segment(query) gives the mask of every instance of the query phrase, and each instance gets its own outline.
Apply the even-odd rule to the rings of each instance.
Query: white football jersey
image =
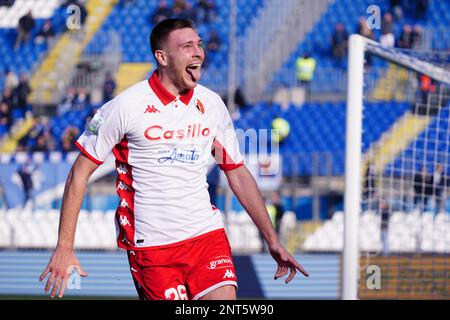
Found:
[[[100,165],[112,150],[116,160],[116,166],[118,175],[116,187],[120,199],[116,213],[117,241],[119,247],[132,250],[176,243],[224,227],[220,213],[210,202],[206,179],[208,163],[212,154],[222,170],[230,170],[240,167],[243,163],[233,125],[227,109],[219,95],[199,84],[183,96],[175,97],[162,86],[155,71],[150,79],[137,83],[100,108],[76,143],[77,147],[90,159]]]

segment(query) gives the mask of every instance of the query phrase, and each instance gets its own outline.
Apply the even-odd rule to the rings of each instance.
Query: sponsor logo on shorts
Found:
[[[211,270],[223,268],[227,268],[233,266],[233,264],[231,258],[228,256],[217,256],[219,257],[215,257],[212,261],[210,261],[208,266],[207,264],[207,268]]]

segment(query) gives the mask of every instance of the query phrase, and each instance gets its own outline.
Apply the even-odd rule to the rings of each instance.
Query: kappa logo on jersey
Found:
[[[150,106],[151,105],[147,105],[147,107],[144,113],[159,113],[161,112],[152,105]]]
[[[232,270],[228,269],[227,269],[223,277],[223,279],[228,278],[235,278],[235,275]]]
[[[126,166],[122,164],[123,165],[119,165],[116,169],[119,175],[120,174],[126,174],[127,172]]]
[[[122,207],[129,207],[129,206],[126,200],[124,199],[122,199],[120,205]]]
[[[206,113],[205,112],[205,109],[202,103],[199,99],[195,99],[195,106],[197,110],[198,111],[202,114]]]
[[[215,260],[210,261],[209,266],[206,267],[211,270],[225,268],[232,266],[232,261],[229,256],[218,256],[213,259]]]
[[[119,183],[117,187],[117,189],[128,191],[126,190],[130,190],[130,188],[125,184],[121,181],[119,181]]]
[[[120,225],[124,226],[128,226],[127,225],[131,227],[131,225],[129,221],[126,216],[120,215],[119,217],[119,221]]]

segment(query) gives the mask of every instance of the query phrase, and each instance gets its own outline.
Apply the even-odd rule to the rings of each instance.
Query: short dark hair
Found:
[[[150,44],[151,50],[154,56],[156,50],[161,50],[164,42],[168,37],[171,32],[178,29],[190,28],[195,30],[195,24],[192,20],[188,19],[172,18],[174,19],[167,19],[160,22],[154,27],[151,33],[150,38]]]

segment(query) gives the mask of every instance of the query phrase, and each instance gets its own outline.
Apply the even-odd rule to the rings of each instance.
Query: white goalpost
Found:
[[[342,285],[342,299],[357,299],[358,269],[359,260],[358,237],[358,230],[360,209],[361,185],[360,177],[361,159],[362,129],[362,116],[364,80],[364,49],[365,43],[364,38],[358,35],[351,35],[349,41],[347,93],[346,138],[345,169],[345,188],[344,207],[345,211],[344,220],[344,241]]]
[[[397,82],[403,81],[404,91],[420,92],[421,88],[411,87],[412,80],[419,75],[424,75],[437,84],[436,99],[414,100],[407,102],[416,107],[415,111],[404,111],[418,116],[417,108],[425,104],[426,114],[422,118],[427,120],[422,129],[417,131],[417,136],[413,136],[408,139],[402,137],[396,146],[397,153],[393,152],[388,160],[384,159],[378,173],[380,183],[377,187],[377,202],[385,195],[390,200],[396,197],[396,201],[408,202],[414,185],[415,165],[416,149],[420,152],[417,142],[414,146],[414,155],[410,158],[404,157],[408,143],[418,139],[420,132],[430,130],[428,126],[434,122],[437,115],[431,112],[431,108],[435,108],[439,114],[448,104],[447,98],[450,91],[450,73],[447,68],[419,57],[391,48],[382,47],[379,43],[355,34],[349,37],[347,92],[346,136],[345,167],[344,224],[344,246],[342,255],[341,284],[341,298],[347,300],[359,299],[358,288],[361,273],[360,266],[360,255],[361,249],[359,237],[360,215],[363,211],[363,169],[367,164],[367,159],[364,159],[363,148],[363,136],[365,128],[363,128],[363,115],[368,92],[365,79],[365,52],[390,63],[389,68],[393,65],[399,69],[404,70],[403,74],[386,72],[383,77],[398,77]],[[396,169],[394,163],[399,156],[401,159],[399,164],[401,172],[398,177],[385,173],[388,167]],[[446,141],[442,153],[448,166],[448,154],[450,149]],[[402,209],[395,210],[390,207],[390,218],[395,211],[402,211],[406,203],[402,203]],[[395,135],[402,130],[397,130],[390,144],[396,144]],[[394,91],[397,89],[389,88],[391,82],[386,82],[385,88]],[[373,145],[367,149],[373,152],[381,152],[374,149]],[[445,248],[438,252],[448,254],[450,252]],[[408,161],[412,164],[411,169],[405,169]],[[448,269],[449,265],[445,259],[444,268]],[[431,165],[438,163],[437,156]],[[443,143],[435,138],[435,144]],[[436,253],[430,248],[429,254]],[[387,157],[384,153],[377,157]],[[396,270],[398,278],[401,272]],[[446,133],[450,128],[445,126]],[[394,123],[392,127],[401,125]],[[377,79],[379,86],[381,80]],[[444,194],[448,189],[444,188]],[[448,294],[444,289],[444,295]]]

